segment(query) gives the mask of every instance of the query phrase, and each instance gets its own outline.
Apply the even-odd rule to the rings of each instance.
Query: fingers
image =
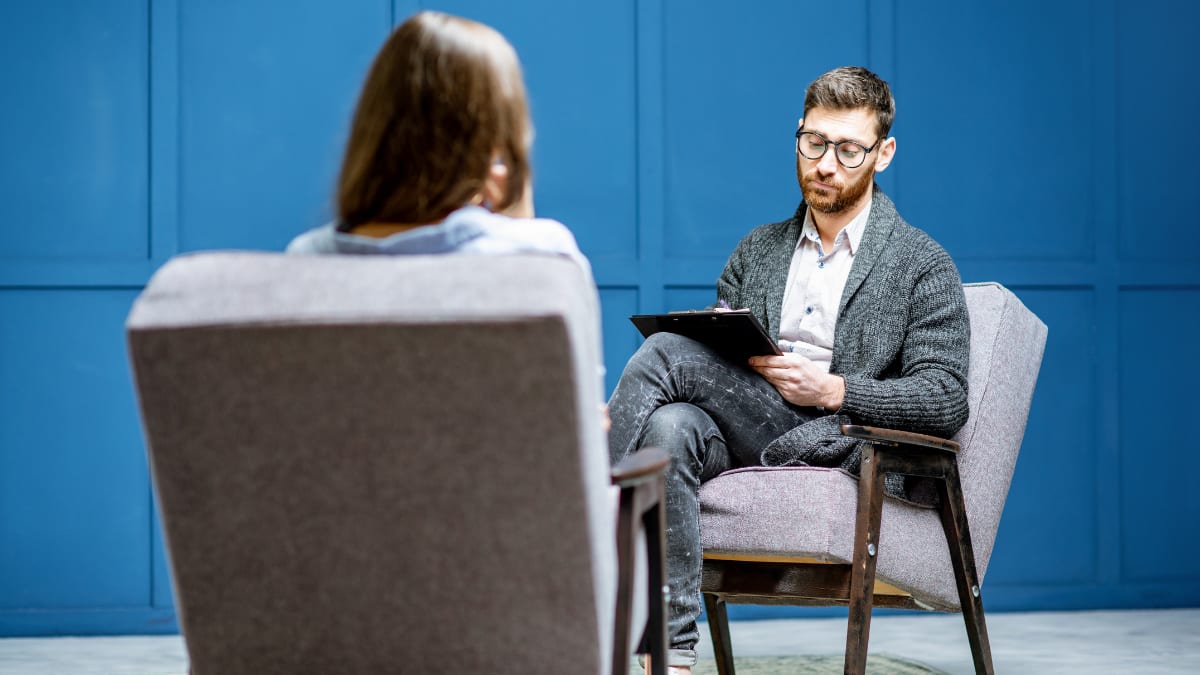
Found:
[[[803,358],[802,356],[788,354],[790,355],[777,355],[757,356],[749,358],[749,366],[756,368],[760,367],[775,368],[788,368],[793,367],[796,362],[796,357]]]
[[[752,367],[756,372],[770,383],[777,387],[785,385],[797,379],[791,369],[759,366],[760,367]]]

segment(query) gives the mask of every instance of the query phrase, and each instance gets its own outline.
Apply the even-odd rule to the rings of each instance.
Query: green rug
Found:
[[[736,675],[834,675],[843,673],[844,657],[840,655],[807,656],[781,656],[735,657]],[[885,655],[868,655],[866,671],[869,675],[946,675],[941,671],[910,661]],[[717,675],[717,669],[714,660],[701,658],[693,669],[693,675]],[[630,674],[641,675],[642,669],[635,664]]]

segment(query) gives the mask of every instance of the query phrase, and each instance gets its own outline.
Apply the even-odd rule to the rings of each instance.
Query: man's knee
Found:
[[[651,335],[645,339],[644,346],[648,348],[661,348],[672,349],[676,348],[682,344],[694,342],[689,338],[673,333],[663,331]]]
[[[715,423],[703,410],[689,403],[670,403],[655,410],[648,419],[643,439],[642,445],[663,447],[674,455],[682,454],[694,457],[699,456],[704,450],[711,438],[718,433]]]
[[[697,354],[708,353],[708,348],[692,339],[677,334],[666,332],[660,332],[650,335],[642,344],[635,355],[635,359],[640,357],[645,359],[662,360],[673,362],[691,357]]]

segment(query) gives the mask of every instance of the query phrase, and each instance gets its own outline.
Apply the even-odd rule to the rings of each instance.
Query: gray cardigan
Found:
[[[853,262],[839,306],[830,371],[846,378],[845,401],[839,413],[799,426],[768,447],[763,456],[764,465],[810,464],[857,469],[857,443],[840,436],[838,425],[846,421],[950,437],[968,420],[967,377],[969,358],[969,321],[959,273],[947,252],[928,235],[903,221],[889,198],[876,186],[866,228]],[[776,340],[778,336],[783,298],[791,259],[803,225],[806,205],[802,202],[792,219],[755,228],[737,245],[718,281],[718,297],[733,307],[750,309]]]

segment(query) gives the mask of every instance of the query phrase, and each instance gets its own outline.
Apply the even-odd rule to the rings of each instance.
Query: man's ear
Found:
[[[493,160],[490,166],[482,188],[483,205],[491,210],[498,204],[503,203],[507,192],[509,173],[507,165],[498,157]]]
[[[890,164],[895,156],[896,148],[896,139],[892,136],[880,142],[880,146],[877,152],[879,153],[875,166],[876,173],[884,171]]]

